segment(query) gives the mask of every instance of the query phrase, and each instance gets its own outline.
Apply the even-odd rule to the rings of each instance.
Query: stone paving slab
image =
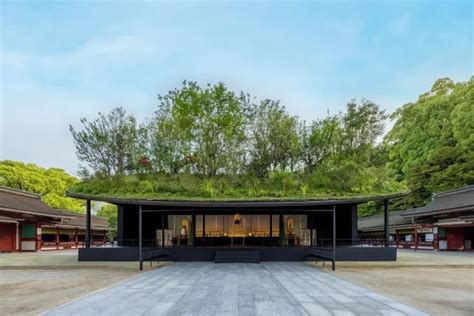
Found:
[[[259,264],[236,263],[228,264],[215,264],[211,262],[179,262],[146,272],[137,277],[67,304],[45,314],[48,315],[207,315],[369,315],[426,315],[425,313],[379,294],[353,284],[302,262],[266,262]]]

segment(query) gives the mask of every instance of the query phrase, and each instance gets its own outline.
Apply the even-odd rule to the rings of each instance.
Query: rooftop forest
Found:
[[[258,100],[243,92],[236,93],[228,89],[223,83],[201,86],[194,82],[185,82],[178,88],[158,97],[158,105],[154,114],[145,122],[138,122],[134,115],[120,107],[90,120],[83,117],[80,128],[70,127],[76,148],[77,156],[82,163],[81,170],[82,182],[73,186],[72,191],[94,195],[173,199],[304,199],[329,197],[375,195],[410,189],[412,193],[397,203],[398,208],[421,205],[430,198],[432,192],[474,183],[473,147],[474,139],[473,79],[458,84],[444,77],[436,81],[431,90],[421,95],[417,101],[403,106],[390,116],[376,103],[366,100],[349,102],[344,112],[334,114],[309,122],[294,116],[279,101],[270,99]],[[389,118],[394,120],[394,127],[384,136],[384,127]]]
[[[328,115],[320,119],[309,122],[294,116],[278,101],[269,99],[258,100],[245,93],[235,93],[222,84],[200,86],[194,82],[185,82],[178,88],[158,97],[158,106],[145,122],[138,122],[134,115],[116,107],[109,113],[100,113],[94,118],[84,118],[70,129],[79,160],[81,181],[59,169],[46,169],[31,164],[9,161],[0,161],[0,185],[41,193],[44,201],[54,207],[80,211],[84,207],[76,200],[65,197],[66,190],[93,195],[169,199],[305,199],[375,195],[410,190],[409,195],[395,202],[391,209],[402,209],[424,205],[431,197],[432,193],[455,188],[474,183],[474,79],[456,83],[446,77],[436,81],[430,91],[424,93],[415,101],[404,105],[391,114],[387,113],[376,103],[366,100],[348,102],[345,111]],[[381,209],[375,204],[361,210],[361,214],[371,214]],[[384,128],[391,119],[394,126],[384,136]]]

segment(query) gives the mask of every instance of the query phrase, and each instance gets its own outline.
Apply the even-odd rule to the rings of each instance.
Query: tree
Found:
[[[102,206],[101,206],[100,210],[97,212],[97,216],[99,216],[107,218],[108,222],[109,228],[108,236],[110,240],[114,240],[117,236],[117,215],[118,217],[117,210],[117,206],[112,204],[106,204]]]
[[[341,139],[341,155],[351,157],[362,163],[368,160],[371,151],[374,147],[378,137],[382,136],[384,128],[384,123],[387,118],[387,116],[383,110],[376,104],[370,101],[364,100],[358,105],[355,100],[351,100],[346,107],[346,112],[341,117],[342,131],[343,131]]]
[[[196,82],[184,82],[182,88],[171,91],[165,96],[160,96],[161,103],[156,118],[156,127],[153,152],[165,169],[174,171],[182,165],[188,164],[199,174],[205,178],[228,172],[234,172],[238,169],[242,154],[242,143],[244,139],[244,115],[240,98],[226,88],[224,84],[220,83],[202,89]]]
[[[422,205],[431,198],[432,193],[455,188],[474,183],[474,122],[474,82],[473,78],[466,82],[455,83],[446,77],[436,81],[430,91],[421,95],[416,102],[407,104],[397,110],[392,116],[395,121],[394,126],[384,139],[388,154],[387,168],[397,180],[406,182],[413,193],[402,201],[399,207],[404,208]]]
[[[305,172],[308,174],[314,171],[317,166],[322,163],[323,160],[334,159],[338,153],[339,144],[342,133],[339,116],[329,116],[323,119],[315,121],[309,126],[304,125],[300,137],[302,157]]]
[[[249,170],[253,173],[259,176],[265,176],[268,172],[277,170],[282,171],[290,170],[294,171],[299,161],[299,153],[300,147],[298,135],[298,122],[297,118],[288,114],[283,106],[277,101],[267,99],[263,101],[257,106],[254,105],[249,111],[249,117],[251,118],[249,122],[250,127],[249,144],[248,146],[250,159],[249,166]]]
[[[46,169],[33,164],[26,164],[22,162],[5,160],[0,162],[0,185],[35,193],[40,194],[43,201],[53,208],[69,210],[83,213],[85,205],[83,201],[67,197],[65,195],[66,190],[71,186],[78,183],[79,179],[68,174],[63,169],[52,168]]]
[[[79,160],[84,163],[98,175],[102,174],[108,176],[115,174],[120,175],[138,170],[139,160],[147,154],[147,149],[143,147],[147,142],[142,140],[146,135],[146,128],[137,126],[136,118],[132,115],[127,115],[125,110],[119,107],[114,109],[107,115],[100,113],[98,118],[93,121],[89,121],[85,118],[80,119],[84,129],[77,131],[70,125],[69,129],[73,137],[76,148],[76,154]],[[87,174],[87,169],[83,167],[83,169]]]

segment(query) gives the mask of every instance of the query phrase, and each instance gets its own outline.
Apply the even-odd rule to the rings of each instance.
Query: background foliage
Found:
[[[220,83],[203,87],[193,82],[184,82],[181,87],[158,97],[159,104],[151,119],[144,123],[137,122],[136,118],[120,107],[107,114],[99,114],[95,120],[81,119],[81,129],[70,128],[81,165],[82,182],[58,169],[46,169],[18,162],[0,161],[0,184],[43,194],[43,199],[53,207],[81,210],[83,205],[78,201],[64,197],[65,190],[94,195],[178,199],[287,199],[374,195],[410,189],[411,193],[406,197],[395,202],[391,209],[402,209],[424,205],[434,192],[451,189],[474,183],[474,79],[456,83],[447,78],[436,80],[431,90],[421,95],[416,101],[402,106],[389,117],[395,122],[393,128],[382,138],[387,115],[377,104],[367,100],[348,102],[345,112],[310,122],[303,121],[288,113],[281,102],[269,99],[258,100],[245,93],[236,94]],[[116,207],[106,205],[98,213],[107,217],[114,228],[116,223]],[[382,208],[373,202],[360,208],[360,215],[374,214]]]
[[[63,169],[51,168],[47,169],[31,164],[26,164],[21,162],[4,160],[0,162],[0,185],[36,193],[40,194],[45,203],[54,208],[69,210],[83,213],[85,203],[79,200],[66,197],[65,193],[68,188],[78,183],[79,179],[68,174]]]
[[[396,124],[386,136],[384,144],[387,154],[387,169],[397,181],[404,181],[412,192],[409,196],[399,202],[398,208],[408,208],[422,205],[431,198],[432,193],[460,187],[469,184],[474,184],[474,82],[472,78],[467,82],[455,83],[446,77],[436,81],[430,91],[421,95],[416,102],[405,105],[397,110],[392,116]]]

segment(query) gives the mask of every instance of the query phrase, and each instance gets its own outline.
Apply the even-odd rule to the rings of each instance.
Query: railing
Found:
[[[52,241],[41,241],[40,244],[40,249],[43,250],[51,250],[70,249],[74,249],[81,248],[85,247],[85,241],[62,241],[58,242]],[[95,241],[91,241],[91,247],[101,247],[105,246],[108,242],[107,241],[99,240],[93,240]]]
[[[359,247],[385,247],[385,239],[336,239],[336,246],[338,247],[342,246]],[[316,239],[313,246],[324,247],[333,247],[333,239]],[[390,245],[395,244],[391,242]]]
[[[312,245],[306,244],[299,244],[295,243],[291,240],[286,239],[283,244],[280,244],[280,237],[276,236],[272,237],[257,237],[253,236],[241,237],[220,237],[194,237],[194,246],[201,247],[301,247],[299,246],[308,247]],[[385,239],[336,239],[336,247],[385,247]],[[120,239],[113,241],[106,242],[98,241],[91,241],[91,247],[139,247],[139,239]],[[312,246],[325,248],[333,246],[333,240],[329,238],[327,239],[315,239]],[[147,248],[161,248],[162,244],[155,239],[142,239],[142,247]],[[165,244],[165,248],[172,247],[192,247],[187,238],[185,242],[174,242]],[[55,242],[47,243],[45,241],[44,245],[56,246]],[[390,247],[396,247],[396,242],[390,241]],[[84,241],[80,241],[80,246],[84,246]],[[403,242],[399,242],[400,247]],[[419,247],[423,244],[419,242]],[[69,244],[75,244],[72,242]]]

